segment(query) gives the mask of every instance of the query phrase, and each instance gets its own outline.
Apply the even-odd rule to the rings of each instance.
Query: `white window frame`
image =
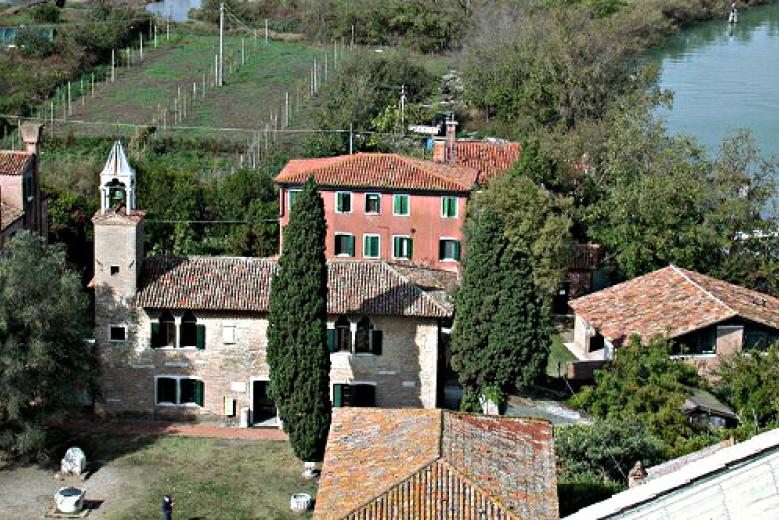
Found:
[[[108,338],[111,343],[122,343],[127,341],[128,336],[127,325],[125,324],[109,324],[108,331]],[[120,340],[116,340],[111,338],[111,328],[120,328],[124,330],[124,339]]]
[[[355,250],[355,255],[351,255],[342,253],[336,253],[335,249],[337,241],[336,237],[341,236],[348,236],[352,237],[352,242],[353,246],[355,245],[354,238],[354,234],[346,232],[334,232],[334,239],[333,248],[334,256],[341,258],[353,258],[357,255]]]
[[[392,251],[391,255],[392,259],[399,260],[411,260],[410,256],[395,256],[395,251],[394,246],[396,238],[407,238],[413,242],[413,238],[409,235],[392,235]]]
[[[236,339],[237,335],[237,326],[234,324],[222,324],[222,336],[223,344],[235,344],[237,343]],[[229,340],[226,334],[228,330],[231,330],[231,339]]]
[[[180,403],[181,395],[180,380],[184,379],[200,381],[204,386],[205,384],[202,378],[186,375],[187,376],[175,375],[154,375],[154,400],[155,406],[170,407],[190,407],[201,408],[201,406],[196,403]],[[158,400],[158,379],[172,379],[176,380],[176,403],[167,402],[161,404]]]
[[[458,218],[459,214],[459,198],[455,196],[449,196],[445,195],[441,197],[441,218],[448,219],[454,219]],[[444,214],[444,203],[445,199],[454,199],[454,205],[455,211],[453,216],[448,216]]]
[[[334,197],[334,209],[335,213],[340,214],[351,214],[353,210],[353,192],[345,191],[336,191]],[[348,195],[350,203],[349,211],[340,211],[338,208],[338,200],[340,195]]]
[[[365,215],[381,215],[382,198],[380,193],[369,192],[365,194],[363,208]],[[367,205],[367,201],[369,196],[377,196],[379,201],[379,212],[370,212],[365,209]]]
[[[410,206],[411,199],[410,194],[393,194],[392,205],[393,216],[398,216],[407,217],[411,215],[411,204]],[[396,197],[407,197],[408,203],[408,213],[404,214],[396,213],[395,210],[396,205],[395,200],[396,202]]]
[[[454,237],[441,236],[439,239],[439,251],[440,249],[440,241],[452,241],[456,242],[460,244],[460,249],[462,247],[462,242],[459,238]],[[454,258],[442,258],[438,260],[441,262],[453,262],[455,263],[461,261]],[[460,253],[462,254],[462,248]]]
[[[289,189],[287,190],[286,205],[286,209],[290,216],[291,216],[292,207],[291,206],[292,202],[291,201],[292,197],[291,196],[292,192],[299,193],[303,190],[301,189]]]
[[[381,258],[381,238],[379,234],[373,233],[364,233],[363,236],[362,253],[362,257],[368,259],[377,259]],[[378,239],[377,256],[368,256],[366,253],[366,242],[368,238],[374,238],[374,237]]]

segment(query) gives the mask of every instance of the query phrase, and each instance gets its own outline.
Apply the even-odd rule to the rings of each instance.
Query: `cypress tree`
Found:
[[[498,294],[498,308],[492,320],[487,349],[483,357],[487,372],[483,377],[492,381],[494,385],[506,390],[512,387],[521,391],[532,385],[545,370],[550,346],[550,334],[546,311],[536,294],[529,254],[518,245],[512,244],[504,249],[500,262],[501,289]]]
[[[505,241],[497,214],[492,209],[475,207],[470,213],[464,230],[467,254],[463,263],[463,276],[461,285],[455,296],[456,315],[451,338],[452,366],[458,374],[459,380],[468,394],[494,382],[486,379],[484,354],[487,350],[492,320],[498,309],[498,297],[501,289],[499,272],[501,253],[505,246]]]
[[[329,398],[329,377],[330,363],[326,340],[327,268],[325,258],[325,238],[326,228],[323,203],[317,191],[315,181],[311,177],[298,194],[284,233],[283,249],[271,287],[267,355],[271,373],[271,392],[296,456],[303,461],[319,461],[323,455],[331,418],[331,404]]]

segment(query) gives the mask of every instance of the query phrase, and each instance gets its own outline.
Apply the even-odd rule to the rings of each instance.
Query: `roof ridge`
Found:
[[[708,290],[703,287],[690,278],[684,270],[678,267],[673,264],[668,264],[672,269],[680,275],[689,283],[695,287],[715,301],[720,304],[728,310],[735,315],[740,314],[730,306],[723,301]]]
[[[426,299],[437,308],[445,313],[450,312],[441,305],[425,291],[420,288],[417,284],[412,281],[407,277],[401,273],[390,264],[383,260],[374,263],[382,265],[400,278],[407,284],[412,285],[421,296]]]

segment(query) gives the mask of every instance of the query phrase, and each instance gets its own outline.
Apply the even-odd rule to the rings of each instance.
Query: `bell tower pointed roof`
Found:
[[[105,213],[109,208],[122,205],[128,215],[136,210],[135,200],[136,196],[136,172],[130,165],[120,141],[115,141],[112,147],[104,167],[100,174],[101,208],[101,213]]]

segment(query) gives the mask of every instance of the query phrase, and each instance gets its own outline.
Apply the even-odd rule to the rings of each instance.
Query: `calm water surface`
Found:
[[[165,0],[160,2],[149,3],[146,7],[147,11],[151,12],[163,18],[170,18],[170,20],[178,22],[183,22],[188,20],[188,14],[191,9],[199,9],[203,0]]]
[[[745,128],[751,131],[764,155],[779,154],[779,1],[770,5],[739,12],[739,24],[731,28],[725,19],[700,24],[675,36],[655,54],[662,62],[661,87],[675,92],[672,110],[660,112],[666,117],[671,131],[692,134],[711,151],[716,151],[723,137],[735,130]]]

